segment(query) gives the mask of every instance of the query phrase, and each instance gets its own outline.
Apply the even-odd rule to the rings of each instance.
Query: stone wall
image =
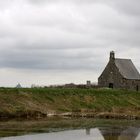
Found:
[[[140,91],[140,80],[133,80],[125,79],[124,82],[125,80],[124,84],[125,82],[125,89],[136,90],[136,91]]]
[[[118,88],[123,87],[123,78],[121,74],[120,74],[118,69],[115,64],[114,61],[109,61],[109,62],[106,67],[102,74],[101,75],[98,79],[98,83],[100,87],[109,87],[109,84],[113,83],[111,84],[113,84],[113,88]]]

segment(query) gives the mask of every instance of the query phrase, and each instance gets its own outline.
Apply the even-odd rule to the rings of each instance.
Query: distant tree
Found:
[[[16,88],[22,88],[22,87],[20,83],[19,82],[16,86]]]

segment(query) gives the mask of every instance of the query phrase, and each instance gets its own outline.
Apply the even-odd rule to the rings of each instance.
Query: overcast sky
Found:
[[[25,86],[29,86],[32,84],[47,85],[51,84],[76,83],[85,83],[87,79],[97,83],[97,79],[108,62],[110,50],[114,50],[116,54],[116,57],[127,58],[131,58],[140,72],[140,4],[140,0],[0,0],[0,86],[15,86],[18,82]]]

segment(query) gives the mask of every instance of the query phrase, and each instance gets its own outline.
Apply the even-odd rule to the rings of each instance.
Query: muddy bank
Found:
[[[121,114],[113,113],[103,112],[95,114],[89,113],[90,114],[86,113],[82,114],[84,113],[80,113],[76,112],[78,113],[67,113],[55,115],[56,116],[72,117],[75,118],[73,117],[79,118],[77,117],[89,118],[104,119],[120,119],[135,120],[140,120],[140,116],[135,115]]]
[[[20,120],[29,119],[29,120],[36,119],[42,119],[54,117],[65,118],[65,117],[68,118],[85,118],[102,119],[114,119],[119,120],[123,119],[130,120],[140,120],[140,116],[138,115],[129,114],[123,113],[117,113],[107,112],[89,113],[77,112],[73,112],[57,113],[55,112],[46,114],[41,112],[35,111],[31,111],[33,112],[24,113],[16,115],[8,114],[0,114],[0,120],[6,119],[10,120],[8,119],[22,119]]]

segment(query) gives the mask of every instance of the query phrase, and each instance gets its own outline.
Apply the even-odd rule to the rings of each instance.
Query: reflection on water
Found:
[[[110,128],[98,128],[88,129],[84,130],[84,129],[77,130],[73,130],[57,132],[50,133],[38,134],[31,135],[19,136],[15,137],[1,138],[1,140],[140,140],[140,128],[137,128],[132,127],[125,129],[125,130],[117,128],[112,129]]]
[[[48,133],[44,134],[32,135],[22,136],[16,137],[4,138],[1,140],[95,140],[93,139],[98,140],[104,140],[104,139],[100,131],[98,130],[100,129],[94,128],[96,129],[91,129],[90,131],[90,135],[86,135],[85,130],[78,130],[64,131],[52,133]]]
[[[123,129],[116,129],[116,128],[108,130],[109,131],[103,130],[101,130],[102,135],[103,135],[105,140],[140,140],[140,135],[139,137],[140,132],[140,128],[130,127],[126,129],[121,128]]]
[[[86,135],[90,135],[90,128],[87,128],[86,131]]]
[[[118,140],[126,140],[124,139],[131,140],[135,140],[139,139],[140,140],[140,137],[138,135],[140,131],[140,129],[131,127],[129,128],[128,129],[123,131],[118,138]]]

